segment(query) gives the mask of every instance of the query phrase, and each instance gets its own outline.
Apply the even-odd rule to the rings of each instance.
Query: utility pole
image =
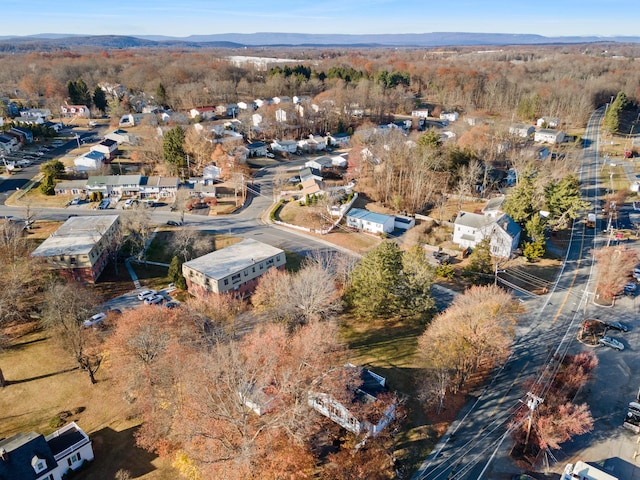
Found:
[[[537,396],[531,392],[527,392],[527,397],[529,397],[529,400],[527,400],[527,405],[529,409],[527,432],[525,441],[524,446],[524,450],[527,447],[530,436],[534,411],[535,411],[540,404],[543,403],[543,399]]]

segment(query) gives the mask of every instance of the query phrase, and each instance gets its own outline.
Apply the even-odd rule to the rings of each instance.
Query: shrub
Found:
[[[448,279],[452,279],[454,276],[455,271],[454,271],[453,267],[449,264],[442,264],[435,268],[435,274],[439,277]]]

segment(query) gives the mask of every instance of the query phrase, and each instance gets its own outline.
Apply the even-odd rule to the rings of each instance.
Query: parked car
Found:
[[[611,337],[605,336],[604,336],[597,342],[601,345],[616,349],[616,350],[620,351],[624,350],[624,345],[619,341]]]
[[[633,274],[634,279],[639,280],[640,280],[640,266],[636,266],[634,269]]]
[[[178,221],[170,220],[168,220],[167,223],[167,225],[172,226],[182,226],[182,223]]]
[[[94,326],[95,326],[100,323],[107,317],[106,313],[102,312],[101,312],[94,315],[89,319],[84,321],[83,324],[84,327],[87,328]]]
[[[154,295],[149,297],[147,297],[143,302],[147,305],[152,305],[159,304],[164,301],[164,297],[160,295]]]
[[[104,209],[108,209],[110,205],[110,201],[111,200],[105,199],[101,201],[98,207],[98,209],[102,210]]]
[[[70,205],[76,205],[80,204],[80,199],[79,197],[75,197],[70,201]]]
[[[141,292],[137,295],[138,300],[142,301],[146,299],[147,297],[152,296],[157,294],[157,291],[149,289]]]
[[[178,308],[180,304],[178,302],[174,301],[168,301],[164,306],[169,309]]]
[[[602,321],[603,324],[608,328],[616,330],[623,332],[628,332],[628,328],[627,325],[621,323],[616,321]]]
[[[623,291],[624,295],[631,296],[635,296],[637,289],[637,284],[632,282],[628,283],[624,286]]]
[[[131,208],[137,201],[137,199],[133,198],[129,198],[131,199],[126,200],[124,204],[124,208]]]

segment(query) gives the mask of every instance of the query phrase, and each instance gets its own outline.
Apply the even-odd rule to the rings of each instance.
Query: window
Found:
[[[252,273],[255,273],[255,267],[256,266],[252,267]]]
[[[76,264],[76,258],[74,257],[70,257],[69,260],[71,264]]]
[[[230,279],[226,278],[224,280],[224,285],[228,285],[229,284],[229,280]]]
[[[81,460],[80,452],[78,452],[76,453],[67,459],[68,463],[69,466]]]

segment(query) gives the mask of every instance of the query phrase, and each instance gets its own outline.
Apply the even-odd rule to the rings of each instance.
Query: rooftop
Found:
[[[346,216],[359,219],[373,223],[379,224],[383,224],[387,222],[391,218],[395,217],[378,213],[371,212],[363,209],[353,208],[349,212]]]
[[[101,239],[104,234],[112,225],[118,219],[118,215],[107,215],[103,216],[85,216],[71,217],[48,238],[32,252],[32,256],[49,257],[59,255],[77,255],[88,254],[96,243]]]
[[[219,280],[228,276],[233,273],[243,270],[255,264],[284,252],[283,250],[252,239],[246,239],[238,243],[222,249],[210,253],[190,261],[183,263],[188,267],[202,273],[207,277]]]

